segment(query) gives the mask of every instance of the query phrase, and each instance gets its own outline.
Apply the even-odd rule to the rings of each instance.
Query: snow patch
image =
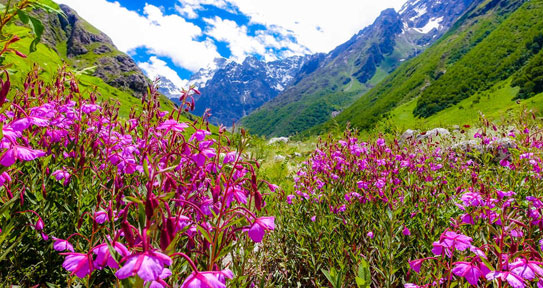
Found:
[[[438,30],[442,27],[441,22],[442,22],[444,18],[443,16],[441,17],[435,18],[431,18],[427,24],[424,27],[420,28],[412,28],[416,31],[423,34],[426,34],[430,32],[434,29],[438,29]]]

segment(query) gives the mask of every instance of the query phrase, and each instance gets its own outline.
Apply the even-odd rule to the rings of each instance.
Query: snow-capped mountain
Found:
[[[200,90],[201,95],[196,98],[196,108],[194,114],[202,116],[206,109],[211,109],[210,123],[230,125],[271,99],[276,96],[292,83],[298,73],[311,56],[295,56],[276,61],[268,62],[249,56],[241,63],[236,62],[222,58],[217,58],[211,66],[201,69],[191,77],[190,83]]]
[[[347,107],[375,86],[405,61],[421,53],[442,35],[467,11],[484,0],[408,0],[399,12],[389,9],[383,10],[373,23],[359,31],[356,35],[327,54],[313,57],[312,71],[296,79],[291,85],[277,96],[241,120],[241,124],[251,132],[262,135],[285,136],[301,132],[324,122]]]
[[[432,40],[439,37],[448,30],[461,15],[465,13],[472,3],[478,1],[470,0],[457,0],[453,1],[435,0],[408,0],[398,12],[402,20],[404,33],[411,33],[422,34],[425,36],[418,39],[417,44],[422,45],[426,45],[431,44]]]

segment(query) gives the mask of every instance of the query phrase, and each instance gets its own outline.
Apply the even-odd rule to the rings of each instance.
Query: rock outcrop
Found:
[[[122,90],[132,92],[133,96],[140,97],[144,95],[150,82],[139,68],[131,57],[118,50],[110,38],[83,19],[72,9],[69,6],[60,4],[60,7],[65,15],[50,14],[39,10],[33,11],[43,21],[45,29],[42,38],[42,42],[65,58],[67,62],[77,69],[82,69],[95,66],[94,76],[98,77],[108,84]]]

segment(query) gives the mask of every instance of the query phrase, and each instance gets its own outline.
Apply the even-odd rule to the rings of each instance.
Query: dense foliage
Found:
[[[406,282],[416,283],[422,287],[448,287],[495,282],[502,287],[507,283],[514,287],[526,287],[543,275],[542,261],[543,253],[539,241],[542,235],[541,174],[543,138],[539,119],[535,121],[526,113],[521,121],[500,128],[488,122],[468,136],[466,131],[453,137],[413,138],[388,143],[382,138],[365,143],[348,132],[343,140],[328,139],[320,142],[315,151],[296,174],[293,193],[283,197],[278,209],[289,216],[279,218],[273,238],[274,248],[265,259],[270,271],[281,271],[274,274],[276,282],[315,287],[330,284],[336,287],[398,287],[419,287]]]
[[[543,92],[543,34],[538,34],[531,43],[528,41],[527,46],[534,53],[540,52],[528,61],[526,66],[521,69],[515,76],[512,83],[513,86],[519,86],[520,88],[519,92],[516,98],[521,99],[526,99],[535,96],[535,95]]]
[[[96,93],[82,93],[73,74],[61,69],[51,85],[43,81],[36,65],[20,89],[12,90],[8,71],[2,71],[0,101],[2,134],[0,160],[0,285],[34,285],[87,286],[164,287],[175,283],[184,287],[225,287],[226,279],[232,279],[234,275],[248,277],[252,266],[244,262],[254,243],[261,242],[267,232],[274,230],[274,217],[260,216],[258,212],[265,206],[263,191],[274,191],[277,187],[256,178],[254,163],[242,157],[243,139],[235,151],[223,128],[213,136],[205,121],[182,122],[182,115],[193,108],[192,90],[184,92],[182,105],[170,113],[160,110],[159,93],[151,86],[148,95],[142,99],[143,111],[139,112],[133,108],[127,119],[119,118],[119,103],[97,103]],[[15,35],[4,42],[2,54],[12,52],[22,57],[26,56],[9,46],[19,40]],[[20,15],[22,5],[4,15]]]
[[[493,86],[512,75],[538,53],[532,50],[532,45],[528,50],[527,45],[532,43],[536,36],[540,34],[542,22],[541,1],[522,1],[501,0],[497,1],[486,1],[465,15],[439,40],[417,57],[407,61],[384,80],[363,96],[336,118],[309,131],[313,134],[326,131],[336,122],[343,126],[349,123],[360,129],[374,129],[375,124],[387,117],[395,108],[412,100],[417,101],[416,106],[408,113],[413,116],[427,117],[456,104],[461,100],[473,95],[479,91],[491,91]],[[510,101],[517,95],[511,95]]]

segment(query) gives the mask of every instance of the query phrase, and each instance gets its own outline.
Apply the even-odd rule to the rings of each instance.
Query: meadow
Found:
[[[543,210],[542,181],[543,135],[540,114],[524,108],[495,123],[480,115],[478,123],[459,127],[452,131],[435,130],[402,135],[391,131],[360,132],[350,129],[300,141],[271,142],[244,132],[234,133],[207,124],[206,116],[190,121],[185,117],[194,107],[192,97],[200,92],[193,88],[185,90],[179,107],[165,109],[155,84],[132,109],[84,87],[85,78],[63,66],[45,76],[38,64],[16,85],[12,83],[4,60],[0,80],[0,286],[41,287],[200,287],[205,288],[240,287],[543,287]],[[20,40],[16,35],[0,40],[0,57],[28,57],[12,46]],[[17,61],[9,67],[16,70]]]

